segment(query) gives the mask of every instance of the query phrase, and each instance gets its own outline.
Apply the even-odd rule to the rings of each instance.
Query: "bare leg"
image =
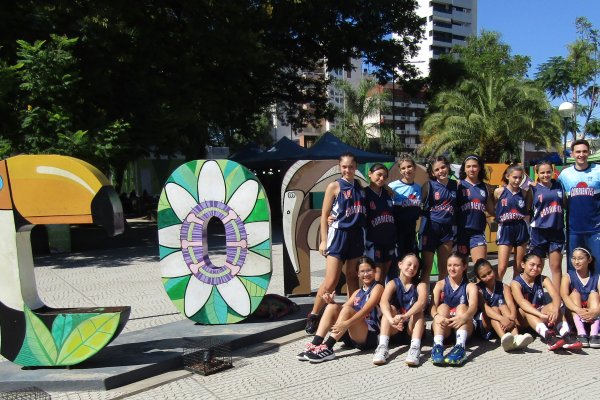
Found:
[[[311,312],[317,315],[326,304],[322,297],[325,292],[332,293],[335,288],[336,287],[340,277],[342,264],[341,260],[332,256],[327,256],[326,261],[326,269],[324,281],[323,281],[318,290],[313,307]]]
[[[328,304],[325,309],[319,323],[316,333],[317,336],[325,337],[330,329],[338,318],[342,309],[342,306],[338,304]]]
[[[509,262],[510,252],[513,248],[511,246],[503,245],[498,245],[498,272],[499,280],[502,280],[505,274],[508,267]]]
[[[439,275],[439,281],[447,276],[447,260],[449,256],[452,251],[453,245],[453,241],[449,241],[442,244],[438,249],[437,253],[438,257],[437,260]]]
[[[345,261],[345,267],[346,281],[348,292],[348,298],[359,288],[358,275],[358,262],[359,258],[356,258]]]
[[[422,278],[423,276],[423,281],[429,283],[433,264],[434,254],[433,252],[425,251],[422,252],[423,264],[423,271]]]
[[[514,252],[514,259],[513,278],[520,274],[521,270],[521,264],[524,257],[526,253],[527,247],[527,243],[515,247]]]
[[[562,253],[558,251],[555,251],[549,254],[549,265],[551,272],[552,278],[552,282],[559,293],[560,291],[560,284],[562,276]]]
[[[487,258],[487,245],[482,245],[484,246],[478,246],[471,249],[470,252],[471,260],[473,263],[482,258],[485,259]]]

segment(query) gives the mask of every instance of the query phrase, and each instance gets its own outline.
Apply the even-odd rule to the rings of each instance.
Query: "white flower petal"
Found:
[[[251,213],[255,206],[259,190],[258,182],[251,180],[247,180],[239,187],[229,200],[227,204],[238,214],[242,221],[246,219]]]
[[[226,190],[225,184],[222,172],[219,167],[216,161],[206,161],[203,165],[198,178],[198,202],[209,200],[219,201],[223,203],[225,202]]]
[[[185,314],[187,317],[191,317],[197,313],[206,303],[212,292],[213,286],[205,283],[192,276],[186,289],[185,298]]]
[[[179,185],[172,182],[168,182],[165,186],[166,195],[170,205],[180,221],[183,221],[192,209],[196,206],[198,202],[194,198],[186,189]]]
[[[271,260],[255,253],[249,251],[246,256],[244,264],[241,269],[238,275],[241,276],[257,276],[266,274],[272,271]]]
[[[181,228],[181,224],[177,224],[165,228],[159,229],[158,233],[159,239],[159,244],[166,247],[175,248],[181,248],[180,235]]]
[[[247,235],[247,242],[248,248],[252,247],[270,238],[270,225],[269,221],[262,221],[260,222],[254,222],[245,224],[245,228]]]
[[[238,278],[235,277],[228,282],[218,285],[217,288],[219,292],[228,305],[235,311],[242,316],[246,316],[250,314],[250,308],[251,308],[249,295],[245,287]]]
[[[191,272],[184,260],[183,255],[181,251],[176,251],[163,258],[160,262],[161,276],[164,278],[170,278],[186,276],[191,274]]]

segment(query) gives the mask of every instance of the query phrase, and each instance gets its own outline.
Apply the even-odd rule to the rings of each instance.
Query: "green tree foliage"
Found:
[[[252,141],[264,135],[264,124],[256,123],[276,105],[279,115],[298,128],[332,114],[325,90],[327,82],[321,77],[303,73],[317,69],[324,59],[328,69],[349,68],[352,57],[363,57],[377,69],[378,78],[385,80],[387,71],[398,65],[410,74],[415,70],[406,61],[417,49],[422,21],[414,12],[415,0],[350,0],[342,2],[331,0],[237,0],[223,1],[203,0],[168,2],[153,0],[139,2],[75,0],[43,1],[24,0],[17,2],[0,2],[0,89],[1,143],[13,142],[12,151],[51,151],[51,146],[66,153],[80,148],[83,143],[103,143],[86,158],[121,171],[129,160],[149,153],[172,154],[180,150],[189,160],[204,155],[204,146],[217,139],[232,147],[241,139]],[[58,51],[53,37],[77,41],[61,49],[72,58],[45,64],[47,68],[56,67],[60,96],[44,103],[30,102],[31,110],[21,107],[29,93],[22,87],[1,83],[6,67],[17,65],[22,44],[39,47],[40,52]],[[390,32],[400,32],[402,41],[392,41]],[[22,127],[23,114],[29,116],[28,126]],[[21,131],[26,129],[27,141],[21,140]],[[48,139],[59,133],[62,141]]]
[[[560,147],[560,120],[556,112],[551,108],[543,91],[531,83],[525,83],[513,77],[506,77],[493,74],[483,74],[477,77],[465,80],[455,89],[442,91],[434,99],[432,106],[437,111],[428,115],[424,121],[421,154],[430,155],[448,152],[458,159],[469,153],[479,153],[487,162],[501,162],[519,159],[519,151],[522,140],[547,147]]]
[[[552,57],[538,68],[536,79],[554,100],[558,98],[571,102],[576,105],[576,111],[581,121],[581,126],[574,124],[574,131],[579,133],[584,139],[587,135],[600,136],[600,124],[597,114],[599,100],[600,86],[598,81],[600,77],[600,34],[585,17],[579,17],[576,21],[576,26],[578,37],[574,42],[568,45],[568,53],[567,57],[558,56]]]
[[[382,90],[373,79],[362,79],[359,83],[358,87],[354,88],[349,82],[342,80],[337,80],[334,85],[344,93],[344,105],[339,111],[339,121],[332,132],[343,141],[348,144],[361,149],[368,150],[371,146],[372,141],[381,135],[380,144],[385,144],[384,148],[394,144],[394,137],[387,132],[380,134],[381,127],[379,115],[387,111],[386,101],[389,101],[389,93]]]

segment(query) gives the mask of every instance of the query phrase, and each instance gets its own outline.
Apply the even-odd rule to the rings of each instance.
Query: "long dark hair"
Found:
[[[476,277],[478,280],[480,279],[479,274],[479,270],[483,268],[484,266],[488,266],[493,270],[494,270],[493,266],[491,264],[488,260],[484,258],[480,258],[475,262],[474,267],[474,273]]]
[[[450,163],[448,159],[444,156],[441,155],[436,157],[429,160],[427,167],[427,171],[430,179],[435,180],[436,180],[435,176],[433,174],[433,165],[437,162],[443,162],[448,168],[450,174]]]
[[[480,157],[476,155],[472,154],[467,156],[463,161],[460,168],[459,175],[459,179],[463,180],[466,179],[465,165],[468,160],[473,160],[477,161],[479,168],[478,177],[477,177],[480,182],[487,180],[487,174],[484,163]]]

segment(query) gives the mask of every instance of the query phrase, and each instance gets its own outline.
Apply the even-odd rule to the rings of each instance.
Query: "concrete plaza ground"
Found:
[[[600,391],[600,350],[585,349],[576,353],[564,351],[548,352],[540,341],[536,340],[527,351],[507,354],[500,349],[496,341],[471,340],[468,344],[469,359],[462,367],[437,367],[428,362],[431,346],[431,335],[424,339],[420,368],[410,368],[403,364],[407,345],[392,347],[390,361],[387,365],[378,367],[371,363],[372,353],[336,346],[337,360],[315,365],[298,361],[295,357],[308,339],[302,331],[293,334],[236,350],[233,360],[234,368],[205,377],[182,370],[173,371],[111,390],[84,392],[49,392],[53,399],[266,399],[284,398],[289,399],[320,398],[336,399],[362,397],[366,399],[403,398],[451,398],[504,399],[508,398],[595,399]],[[48,255],[36,257],[36,276],[40,296],[52,307],[132,305],[132,314],[124,332],[132,332],[184,320],[171,303],[162,287],[155,241],[150,234],[145,241],[131,241],[128,247],[99,248],[63,255]],[[276,234],[273,249],[273,276],[269,292],[283,294],[283,283],[281,268],[282,246]],[[313,289],[318,286],[323,276],[323,259],[315,253],[313,259]],[[148,222],[136,221],[130,226],[142,230],[152,229]]]

